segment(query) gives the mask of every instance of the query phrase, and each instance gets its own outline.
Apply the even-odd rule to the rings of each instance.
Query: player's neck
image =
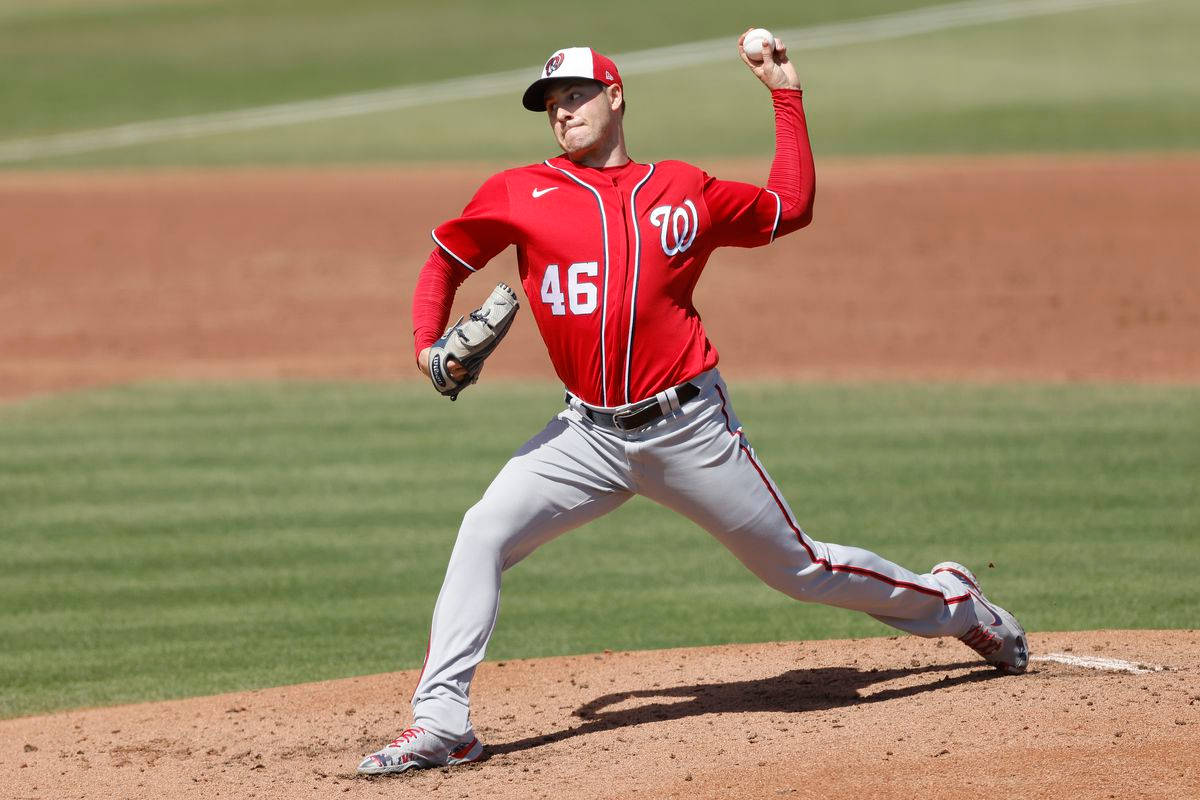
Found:
[[[622,131],[619,128],[613,142],[600,145],[583,153],[575,154],[568,154],[568,158],[577,165],[597,169],[623,166],[631,161],[627,151]]]

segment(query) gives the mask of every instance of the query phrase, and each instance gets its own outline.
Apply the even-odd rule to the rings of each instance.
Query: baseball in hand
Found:
[[[768,43],[773,51],[776,45],[775,40],[771,33],[767,30],[763,28],[754,28],[747,33],[743,40],[743,50],[748,58],[753,62],[759,63],[763,60],[762,49],[764,41]]]

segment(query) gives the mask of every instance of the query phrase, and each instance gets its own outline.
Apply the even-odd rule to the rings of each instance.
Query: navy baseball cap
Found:
[[[615,63],[610,59],[596,52],[591,47],[572,47],[558,50],[547,60],[538,77],[525,91],[522,101],[523,107],[531,111],[545,112],[544,94],[547,85],[556,80],[578,78],[597,81],[605,86],[616,85],[623,85]]]

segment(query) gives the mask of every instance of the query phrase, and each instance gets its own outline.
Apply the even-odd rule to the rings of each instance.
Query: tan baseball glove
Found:
[[[508,332],[519,306],[516,294],[505,283],[499,283],[481,307],[455,322],[432,346],[429,355],[429,372],[432,383],[438,392],[455,400],[461,391],[478,380],[485,361]],[[450,360],[458,361],[468,374],[456,382],[446,364]]]

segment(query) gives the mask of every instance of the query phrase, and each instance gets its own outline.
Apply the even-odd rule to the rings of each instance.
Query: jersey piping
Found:
[[[654,173],[655,165],[651,164],[647,173],[635,186],[631,192],[630,205],[630,212],[634,233],[634,268],[629,327],[626,354],[624,389],[624,400],[626,404],[632,402],[630,394],[631,367],[636,310],[641,250],[639,222],[636,210],[636,195],[638,191],[649,179]]]
[[[456,254],[438,239],[435,231],[431,231],[431,235],[434,241],[437,245],[440,248],[472,273],[476,272],[477,270]]]
[[[774,196],[777,202],[777,211],[773,225],[769,243],[773,242],[776,236],[782,212],[782,204],[781,199],[775,191],[769,189],[765,189],[768,193]]]
[[[600,341],[602,393],[602,404],[608,407],[607,390],[606,325],[608,298],[609,256],[609,247],[607,221],[602,198],[598,190],[592,186],[563,168],[558,167],[545,160],[543,164],[561,172],[572,180],[590,191],[596,199],[600,213],[603,238],[604,264],[603,299],[601,306],[601,330]]]

